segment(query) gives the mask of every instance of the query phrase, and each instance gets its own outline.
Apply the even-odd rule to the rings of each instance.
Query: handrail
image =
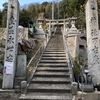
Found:
[[[30,77],[27,81],[27,87],[28,87],[35,73],[38,66],[40,60],[44,51],[45,50],[43,50],[39,59],[36,65],[34,70],[33,71]]]
[[[38,62],[37,62],[35,67],[32,73],[28,79],[27,82],[27,87],[28,87],[35,73],[39,63],[43,53],[46,47],[44,48],[43,48],[42,52],[38,60]],[[41,45],[36,52],[29,62],[27,66],[27,69],[35,57],[42,47],[42,45]],[[50,38],[49,36],[47,43],[46,41],[46,45],[47,45],[49,40],[50,40]]]
[[[30,60],[27,66],[27,69],[35,57],[42,47],[43,46],[40,46],[34,55]]]
[[[64,46],[66,53],[66,59],[68,56],[68,66],[71,72],[72,72],[72,77],[71,75],[72,81],[74,81],[73,70],[74,65],[73,62],[69,49],[67,42],[65,38],[66,38],[64,34],[62,32],[63,36]]]
[[[30,76],[27,81],[27,87],[28,87],[30,83],[35,72],[37,68],[37,66],[39,62],[40,58],[39,58],[37,63],[36,64],[35,68]],[[34,59],[38,53],[39,51],[40,53],[40,49],[43,47],[41,46],[40,46],[34,55],[30,60],[27,66],[27,69],[31,63]],[[43,50],[42,51],[43,53]],[[42,53],[41,54],[42,56]]]

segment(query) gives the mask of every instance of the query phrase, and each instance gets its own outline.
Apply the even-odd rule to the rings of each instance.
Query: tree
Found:
[[[59,15],[61,16],[58,17],[63,18],[64,18],[64,17],[66,13],[66,8],[68,5],[68,0],[62,0],[59,4],[59,9],[60,7],[59,11]]]
[[[78,79],[79,74],[83,71],[81,70],[84,70],[86,67],[87,69],[87,59],[84,58],[79,55],[77,55],[73,60],[74,65],[73,70],[75,81],[79,80]],[[81,67],[82,67],[82,68],[81,69]]]
[[[98,6],[98,17],[99,21],[98,19],[99,23],[100,23],[100,0],[98,0],[98,4],[97,2]],[[100,30],[100,26],[99,24],[99,28]]]
[[[28,20],[30,19],[29,14],[26,9],[22,9],[21,11],[20,9],[19,20],[19,25],[22,25],[24,27],[28,27]]]
[[[6,27],[7,19],[7,11],[8,3],[6,1],[5,3],[1,5],[4,7],[2,11],[0,11],[0,27],[6,28],[4,27]]]
[[[2,25],[2,13],[0,9],[0,28]]]
[[[41,4],[43,7],[43,11],[44,13],[46,9],[46,5],[47,6],[49,2],[44,2]]]
[[[87,0],[69,0],[68,2],[68,6],[66,6],[66,17],[74,17],[72,16],[77,17],[78,20],[77,20],[76,24],[77,28],[82,28],[82,29],[86,27],[85,14],[85,5]]]
[[[8,2],[6,2],[2,5],[4,8],[5,9],[9,8],[8,7]]]
[[[39,13],[39,4],[32,4],[28,6],[27,10],[29,15],[28,15],[30,19],[36,21],[38,13]]]
[[[2,14],[2,20],[1,25],[4,29],[6,27],[7,21],[7,9],[3,9]]]
[[[45,17],[51,19],[52,17],[52,7],[51,3],[48,3],[45,8]]]

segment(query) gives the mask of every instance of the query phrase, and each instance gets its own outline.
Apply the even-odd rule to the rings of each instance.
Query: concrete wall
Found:
[[[68,36],[67,39],[67,41],[70,53],[71,53],[72,57],[75,57],[76,55],[76,42],[75,44],[76,40],[76,36],[74,35],[70,36]]]
[[[79,34],[69,34],[67,38],[67,42],[69,47],[70,52],[72,56],[72,57],[76,57],[78,54],[85,58],[87,58],[87,46],[86,35],[81,33]]]

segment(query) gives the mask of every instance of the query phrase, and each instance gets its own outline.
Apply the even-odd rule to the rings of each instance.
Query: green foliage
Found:
[[[28,26],[28,21],[30,18],[29,19],[29,14],[27,10],[26,9],[22,9],[21,11],[20,9],[19,20],[19,25],[21,25],[25,27]]]
[[[33,4],[32,4],[28,6],[27,11],[29,14],[30,15],[28,15],[30,20],[32,20],[36,21],[36,20],[38,13],[39,11],[40,13],[38,5],[39,7],[38,3],[37,5]]]
[[[76,24],[77,28],[82,28],[83,30],[86,26],[85,27],[86,22],[85,17],[85,5],[87,0],[69,0],[68,5],[67,7],[66,5],[66,17],[73,17],[73,16],[78,18],[76,19],[78,19]]]
[[[53,0],[55,1],[54,6],[54,18],[57,19],[58,17],[58,10],[59,12],[59,17],[60,19],[72,17],[77,17],[78,20],[77,21],[76,26],[79,28],[83,28],[81,29],[85,28],[86,24],[85,15],[85,5],[87,1],[88,0],[63,0],[59,1],[59,4],[57,0]],[[47,19],[51,19],[52,17],[52,2],[43,2],[42,4],[34,3],[29,4],[27,8],[23,9],[20,9],[19,24],[23,26],[24,26],[26,21],[28,20],[32,20],[32,21],[36,22],[36,20],[38,16],[39,13],[44,12],[45,18]],[[7,3],[6,1],[3,5],[4,9],[1,11],[0,12],[0,27],[6,27],[7,19],[7,9],[4,8],[7,8]],[[99,20],[100,18],[100,9],[99,9],[98,8]],[[100,8],[100,4],[100,0],[98,0],[98,7]],[[59,10],[58,8],[59,5]],[[98,21],[100,22],[100,20]]]
[[[5,28],[6,27],[7,19],[7,11],[8,10],[4,9],[3,8],[2,15],[1,27]]]
[[[82,70],[83,67],[83,69],[87,67],[87,63],[86,59],[85,59],[79,55],[77,56],[73,59],[74,65],[74,69],[73,67],[74,73],[76,76],[79,75]],[[81,67],[82,67],[82,68],[81,69]]]
[[[66,8],[68,5],[68,0],[62,0],[59,4],[59,9],[60,7],[59,12],[59,16],[60,18],[64,18],[64,14],[68,13],[66,12]]]
[[[8,2],[5,2],[2,6],[5,8],[3,9],[7,9],[8,5]]]
[[[97,2],[98,6],[98,15],[99,15],[98,17],[99,21],[98,19],[99,22],[100,23],[100,0],[98,0],[98,4]],[[100,24],[99,25],[99,29],[100,28]]]
[[[45,8],[45,17],[51,19],[52,18],[51,14],[52,16],[51,12],[52,13],[51,9],[52,7],[51,3],[48,3]]]
[[[2,12],[0,10],[0,28],[2,24]]]

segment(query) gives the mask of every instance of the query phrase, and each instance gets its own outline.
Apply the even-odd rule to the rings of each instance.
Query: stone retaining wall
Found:
[[[24,39],[28,40],[28,28],[19,28],[18,33],[18,42],[21,42],[23,38]],[[0,41],[4,40],[5,38],[6,40],[6,28],[0,28]]]

